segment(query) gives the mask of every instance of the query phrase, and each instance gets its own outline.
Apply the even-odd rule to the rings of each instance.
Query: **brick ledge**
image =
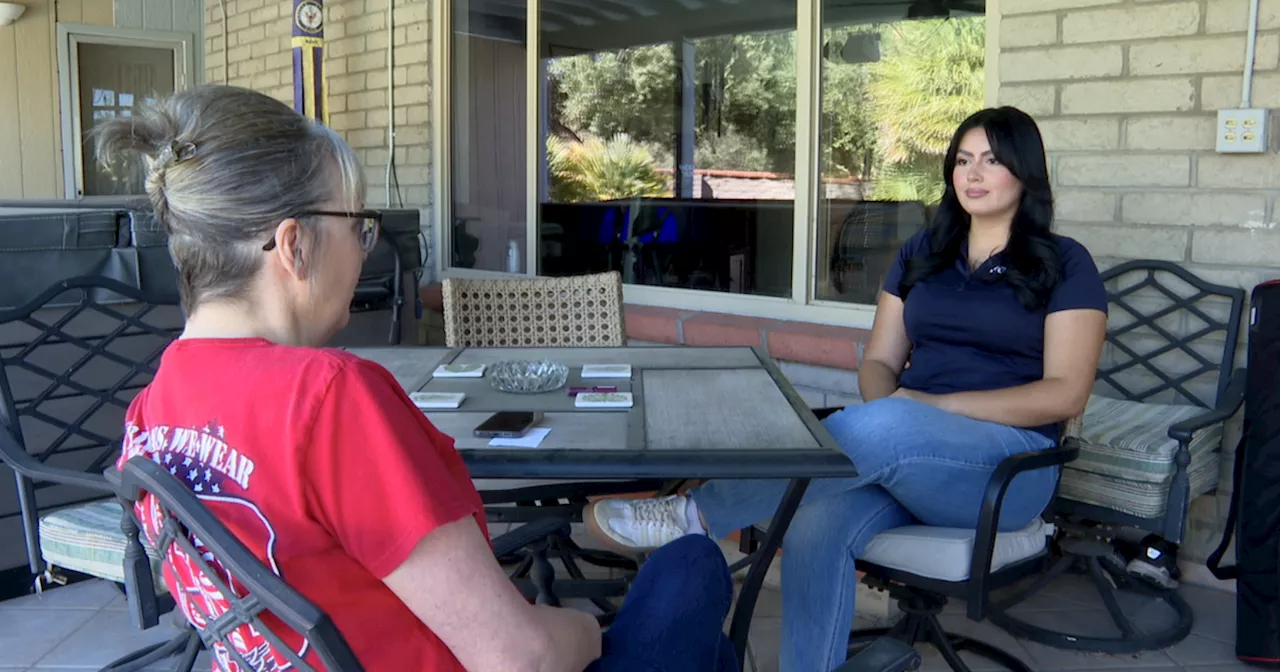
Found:
[[[774,359],[832,368],[857,371],[864,344],[871,334],[868,330],[806,322],[754,317],[715,312],[625,303],[624,312],[627,334],[630,339],[658,343],[698,346],[763,346]],[[440,284],[432,284],[421,288],[424,309],[442,313],[443,307]]]

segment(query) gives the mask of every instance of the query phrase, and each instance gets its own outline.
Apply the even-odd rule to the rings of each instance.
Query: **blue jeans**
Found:
[[[604,636],[601,658],[587,668],[587,672],[738,672],[737,658],[730,641],[723,633],[724,623],[733,599],[733,586],[724,557],[717,544],[704,536],[691,534],[655,550],[639,571],[613,624]]]
[[[845,408],[822,421],[859,471],[858,478],[813,480],[784,538],[781,565],[783,592],[780,672],[814,672],[834,669],[847,658],[847,642],[853,619],[856,586],[855,559],[875,535],[885,530],[912,524],[975,529],[988,480],[999,462],[1010,455],[1052,447],[1053,442],[1042,434],[953,414],[923,403],[899,398],[888,398]],[[767,523],[777,509],[788,484],[785,480],[713,480],[691,493],[713,537],[718,538],[754,524]],[[1027,525],[1047,507],[1057,483],[1057,467],[1019,474],[1008,489],[1001,512],[1000,530],[1017,530]]]

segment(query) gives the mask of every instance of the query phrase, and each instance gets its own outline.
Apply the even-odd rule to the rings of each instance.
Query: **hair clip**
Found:
[[[155,160],[156,166],[162,169],[189,159],[195,156],[197,149],[196,145],[190,142],[179,142],[175,140],[171,142],[157,153]]]

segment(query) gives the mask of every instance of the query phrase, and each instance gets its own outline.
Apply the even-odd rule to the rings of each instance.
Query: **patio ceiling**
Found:
[[[544,56],[553,57],[670,42],[684,38],[699,38],[794,29],[796,19],[796,0],[542,0],[541,19]],[[953,16],[980,14],[985,11],[985,0],[826,0],[823,5],[825,27],[901,20],[918,11],[939,15],[948,12]],[[524,42],[527,2],[520,0],[473,0],[467,4],[469,12],[455,18],[457,31],[475,35],[519,42]]]

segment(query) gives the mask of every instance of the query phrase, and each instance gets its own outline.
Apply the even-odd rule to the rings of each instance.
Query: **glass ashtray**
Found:
[[[515,360],[500,362],[494,365],[489,374],[489,380],[492,387],[500,391],[509,393],[532,394],[551,392],[562,388],[566,383],[569,369],[561,363],[547,360]]]

